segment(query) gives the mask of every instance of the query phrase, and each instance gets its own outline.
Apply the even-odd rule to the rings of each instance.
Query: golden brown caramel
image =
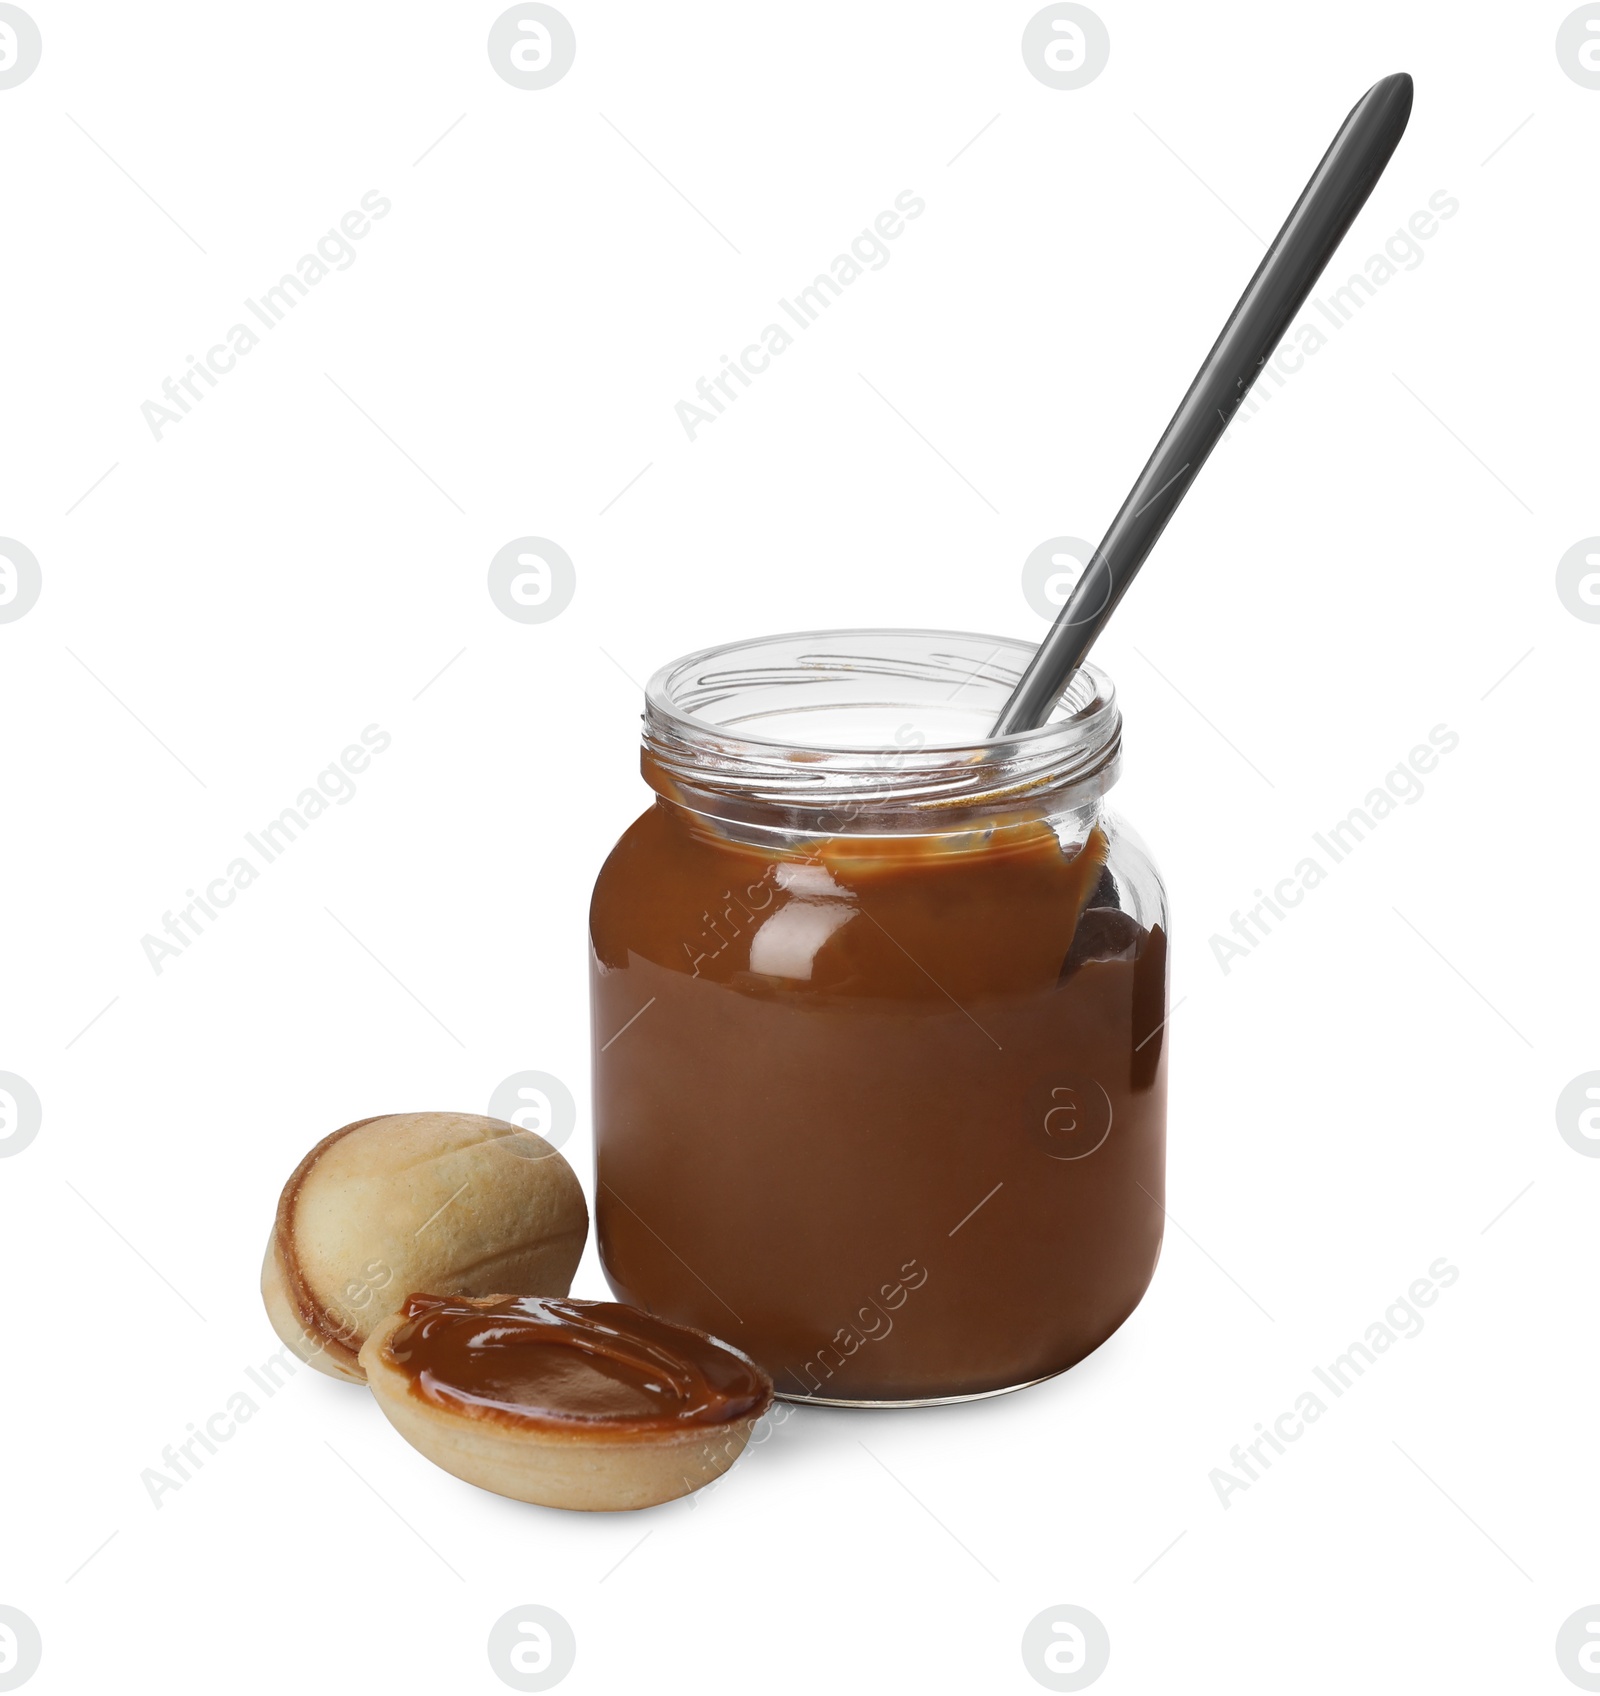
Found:
[[[731,1423],[762,1412],[771,1398],[771,1382],[746,1356],[703,1333],[617,1303],[529,1297],[449,1298],[414,1293],[402,1309],[405,1319],[385,1346],[387,1358],[409,1376],[413,1395],[462,1416],[525,1425],[580,1427],[589,1435],[679,1431]]]
[[[781,1395],[831,1400],[910,1401],[984,1394],[1061,1372],[1100,1345],[1130,1314],[1149,1283],[1161,1242],[1166,1088],[1166,937],[1120,910],[1101,829],[1066,851],[1048,822],[1016,820],[922,836],[836,836],[806,855],[737,841],[686,808],[662,800],[625,832],[599,878],[591,911],[598,1234],[607,1277],[620,1298],[732,1337],[771,1373]]]

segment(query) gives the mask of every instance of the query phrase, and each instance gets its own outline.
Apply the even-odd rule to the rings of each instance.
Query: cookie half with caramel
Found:
[[[297,1167],[282,1191],[262,1273],[262,1295],[275,1332],[299,1357],[332,1376],[362,1382],[358,1355],[369,1333],[417,1288],[470,1296],[498,1292],[553,1296],[566,1294],[586,1243],[588,1215],[580,1184],[566,1161],[545,1139],[500,1120],[462,1113],[426,1112],[381,1116],[349,1124],[318,1143]]]
[[[475,1299],[416,1294],[369,1336],[359,1360],[382,1411],[404,1438],[436,1464],[469,1483],[517,1500],[562,1508],[597,1511],[642,1508],[683,1496],[721,1476],[737,1458],[773,1396],[771,1379],[741,1351],[705,1334],[620,1303],[504,1296]]]

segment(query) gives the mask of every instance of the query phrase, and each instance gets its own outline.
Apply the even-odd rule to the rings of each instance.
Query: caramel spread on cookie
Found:
[[[591,1434],[665,1431],[723,1425],[763,1411],[771,1397],[771,1382],[746,1356],[706,1335],[620,1303],[531,1297],[451,1298],[414,1293],[402,1308],[405,1318],[387,1344],[386,1354],[410,1379],[414,1396],[459,1415],[521,1425],[579,1427]]]

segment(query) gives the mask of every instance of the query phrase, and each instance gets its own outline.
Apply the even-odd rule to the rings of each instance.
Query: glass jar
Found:
[[[597,1237],[607,1277],[618,1298],[733,1341],[770,1371],[781,1397],[848,1405],[906,1405],[967,1399],[1022,1387],[1070,1368],[1119,1328],[1149,1285],[1163,1237],[1168,919],[1162,882],[1144,847],[1102,804],[1118,770],[1121,720],[1107,676],[1084,666],[1044,728],[996,740],[987,731],[1033,650],[1025,641],[942,632],[871,630],[794,634],[710,648],[662,669],[647,688],[641,769],[658,799],[619,841],[599,875],[590,912]]]

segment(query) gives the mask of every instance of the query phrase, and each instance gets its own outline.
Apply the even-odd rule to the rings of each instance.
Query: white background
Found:
[[[1557,559],[1596,531],[1592,201],[1600,101],[1556,62],[1561,4],[1102,4],[1112,57],[1091,86],[1060,93],[1030,76],[1018,47],[1033,4],[563,4],[579,43],[572,73],[537,93],[509,87],[484,51],[497,6],[32,4],[44,59],[0,100],[6,238],[2,528],[41,561],[38,605],[0,630],[5,809],[0,1060],[43,1100],[38,1138],[0,1166],[5,1466],[0,1591],[44,1636],[35,1690],[502,1690],[484,1652],[491,1623],[525,1601],[557,1608],[578,1636],[570,1690],[1036,1690],[1019,1653],[1026,1622],[1063,1601],[1093,1610],[1112,1642],[1104,1691],[1564,1691],[1555,1631],[1600,1594],[1594,1563],[1594,1162],[1557,1135],[1556,1095],[1595,1066],[1595,627],[1557,598]],[[1098,649],[1126,711],[1122,811],[1163,865],[1175,911],[1169,1235],[1153,1289],[1119,1336],[1064,1379],[983,1405],[867,1415],[804,1408],[705,1497],[632,1516],[563,1516],[475,1493],[409,1451],[362,1392],[303,1370],[186,1485],[154,1508],[140,1477],[277,1350],[255,1287],[277,1189],[308,1145],[350,1118],[416,1107],[480,1110],[507,1073],[536,1067],[566,1079],[580,1106],[567,1154],[590,1186],[584,915],[594,871],[646,796],[635,769],[639,681],[688,648],[782,628],[913,623],[1038,636],[1020,565],[1049,536],[1099,536],[1287,208],[1353,100],[1392,69],[1417,77],[1411,130],[1319,292],[1325,295],[1443,189],[1460,211],[1216,453]],[[689,441],[673,410],[906,188],[928,209],[716,425]],[[1461,745],[1281,927],[1225,976],[1208,943],[1440,723]],[[139,942],[373,722],[393,747],[159,976]],[[183,422],[155,440],[139,410],[373,188],[393,211]],[[1265,1476],[1223,1508],[1209,1477],[1442,1255],[1460,1280]],[[494,551],[526,534],[555,538],[576,563],[573,604],[548,624],[513,623],[485,590]],[[574,1291],[606,1293],[591,1249]]]

